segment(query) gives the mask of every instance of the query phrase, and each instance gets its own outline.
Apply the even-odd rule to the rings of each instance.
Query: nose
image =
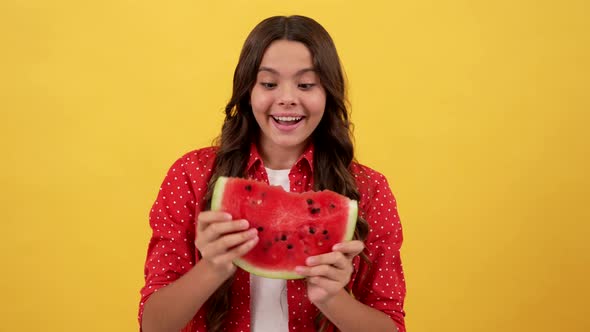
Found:
[[[297,100],[296,93],[293,88],[284,86],[280,89],[280,92],[278,100],[278,105],[282,106],[287,107],[295,106],[297,104]]]

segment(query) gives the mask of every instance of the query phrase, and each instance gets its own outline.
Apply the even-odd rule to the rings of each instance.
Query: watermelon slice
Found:
[[[252,250],[242,257],[233,261],[236,265],[253,274],[268,278],[287,279],[299,279],[304,278],[295,272],[295,266],[305,266],[306,257],[329,253],[334,244],[352,239],[356,223],[358,206],[356,201],[331,191],[296,193],[286,192],[279,186],[270,186],[262,182],[238,178],[220,177],[215,184],[211,207],[215,211],[222,211],[230,213],[234,220],[245,219],[249,221],[250,226],[258,229],[259,242]]]

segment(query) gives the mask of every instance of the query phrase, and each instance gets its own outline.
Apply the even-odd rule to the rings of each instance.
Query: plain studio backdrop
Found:
[[[405,234],[402,254],[408,289],[406,305],[409,332],[454,331],[590,331],[588,312],[590,260],[590,147],[590,87],[590,10],[588,0],[540,1],[298,1],[33,1],[3,0],[0,5],[0,193],[2,236],[0,243],[1,331],[137,331],[136,315],[149,236],[148,213],[168,167],[184,152],[208,145],[220,131],[223,107],[230,96],[233,71],[245,36],[262,19],[272,15],[301,14],[317,19],[333,35],[349,80],[358,161],[385,174],[397,199]]]

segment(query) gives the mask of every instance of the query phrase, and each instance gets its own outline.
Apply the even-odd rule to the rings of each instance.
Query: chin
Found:
[[[277,146],[283,148],[294,148],[292,149],[298,148],[303,144],[305,143],[305,140],[295,139],[276,139],[278,140],[273,140],[273,143]]]

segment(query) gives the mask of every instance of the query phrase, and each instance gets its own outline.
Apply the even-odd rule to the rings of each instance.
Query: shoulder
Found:
[[[163,201],[170,200],[175,204],[184,200],[190,200],[190,206],[199,205],[207,191],[209,181],[211,177],[217,150],[217,147],[207,147],[190,151],[185,153],[181,156],[170,166],[162,183],[159,195]]]
[[[357,162],[353,162],[350,168],[351,172],[355,178],[359,192],[361,196],[361,200],[373,197],[377,193],[381,190],[385,189],[389,189],[389,184],[385,176],[381,173],[365,165],[361,164]]]
[[[371,250],[376,250],[380,243],[387,243],[389,247],[399,248],[403,240],[402,229],[397,207],[396,199],[385,176],[379,172],[369,167],[356,163],[351,166],[351,171],[355,178],[360,195],[359,206],[359,214],[370,224],[370,232],[366,244],[371,247]]]
[[[193,164],[206,165],[212,163],[215,159],[217,153],[218,147],[212,146],[196,149],[185,153],[176,161],[182,164],[186,164],[195,165]]]
[[[178,158],[173,163],[169,168],[164,179],[164,184],[173,185],[178,189],[183,186],[189,185],[201,191],[205,188],[211,176],[218,147],[206,147],[193,150],[185,153]]]
[[[381,173],[367,166],[355,162],[351,166],[351,172],[355,178],[356,184],[360,194],[359,207],[360,212],[366,217],[370,214],[376,213],[379,217],[385,213],[388,214],[392,211],[397,210],[397,202],[389,183],[386,177]]]
[[[191,174],[195,171],[199,172],[208,171],[210,172],[215,160],[216,154],[219,147],[210,146],[189,151],[180,156],[172,165],[169,172],[174,172],[179,170],[186,171],[190,171]]]
[[[352,162],[352,163],[350,167],[352,173],[355,177],[355,178],[363,180],[374,180],[385,179],[384,175],[377,171],[365,165],[361,164],[357,162]]]

